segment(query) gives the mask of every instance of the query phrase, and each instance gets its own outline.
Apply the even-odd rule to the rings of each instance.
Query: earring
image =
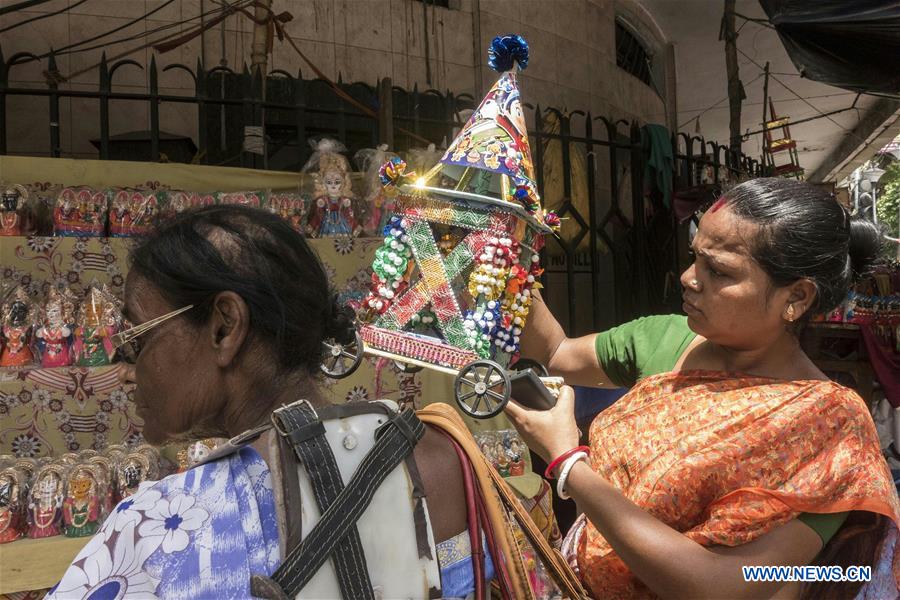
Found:
[[[795,310],[793,304],[790,304],[787,309],[787,320],[792,323],[795,319]]]

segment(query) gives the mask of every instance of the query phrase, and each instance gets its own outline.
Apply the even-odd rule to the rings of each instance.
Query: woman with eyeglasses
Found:
[[[872,224],[853,220],[831,195],[808,183],[783,179],[755,179],[732,188],[703,216],[692,244],[694,263],[681,275],[686,316],[648,316],[599,334],[570,340],[538,297],[522,341],[522,355],[541,361],[572,385],[631,388],[625,396],[595,417],[589,431],[590,447],[580,447],[572,393],[564,393],[553,410],[537,413],[511,403],[506,411],[530,447],[549,461],[548,476],[557,477],[559,492],[574,499],[583,513],[566,537],[564,552],[587,588],[597,597],[756,598],[874,598],[898,598],[900,554],[895,555],[900,504],[867,406],[856,393],[828,379],[802,351],[797,335],[812,316],[830,313],[845,297],[853,278],[869,269],[878,252],[878,233]],[[814,582],[750,581],[741,567],[760,566],[872,566],[871,581],[855,579]]]
[[[299,476],[282,447],[300,453],[309,439],[321,445],[324,433],[314,427],[265,429],[285,405],[315,412],[329,410],[318,392],[324,340],[354,342],[353,312],[337,305],[324,268],[302,235],[275,214],[242,206],[212,206],[180,214],[132,249],[123,310],[135,327],[116,335],[115,342],[127,362],[120,365],[120,381],[132,385],[145,439],[153,444],[212,437],[232,438],[229,453],[213,453],[204,464],[143,487],[116,507],[98,533],[79,554],[49,598],[234,598],[267,593],[266,598],[279,595],[297,583],[283,578],[281,590],[271,591],[280,565],[290,550],[316,551],[297,542],[310,533],[315,517],[293,501],[290,480]],[[496,575],[502,584],[528,585],[525,572],[506,562],[496,570],[497,540],[507,534],[478,520],[483,513],[470,501],[471,463],[463,463],[458,445],[437,429],[428,428],[398,470],[400,492],[367,505],[382,516],[355,524],[368,566],[355,562],[337,564],[335,553],[310,582],[330,589],[336,573],[342,595],[349,597],[484,597]],[[365,440],[373,443],[371,430],[361,434],[350,426],[330,445],[336,457],[350,452]],[[319,445],[302,461],[311,483],[317,470],[327,470],[327,453]],[[314,487],[316,498],[336,491]],[[360,467],[353,477],[379,471]],[[395,425],[404,437],[418,432]],[[395,424],[400,415],[380,409]],[[336,538],[354,544],[352,532]],[[238,441],[258,438],[253,445],[241,447]]]

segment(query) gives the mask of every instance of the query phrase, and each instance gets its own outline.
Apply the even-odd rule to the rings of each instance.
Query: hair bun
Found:
[[[325,337],[333,339],[340,344],[347,345],[353,343],[356,337],[356,331],[355,312],[351,307],[339,304],[336,295],[332,302],[331,309],[331,313],[326,320],[325,333]]]
[[[850,235],[848,252],[854,279],[871,271],[878,262],[882,248],[882,233],[879,227],[870,221],[859,218],[850,218]]]

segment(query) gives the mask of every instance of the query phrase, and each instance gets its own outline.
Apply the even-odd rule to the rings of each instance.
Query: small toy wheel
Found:
[[[403,361],[395,360],[393,362],[396,369],[403,373],[412,374],[421,371],[424,367],[417,365],[401,362]]]
[[[495,362],[488,360],[476,360],[463,368],[458,374],[455,380],[454,390],[457,403],[463,412],[475,418],[484,419],[493,417],[500,413],[509,401],[511,388],[509,377],[504,368]]]
[[[529,369],[533,370],[538,377],[548,377],[549,373],[546,367],[541,363],[533,359],[525,358],[520,358],[517,362],[510,366],[510,369],[517,371],[523,371]]]
[[[361,363],[363,356],[363,343],[360,334],[356,331],[355,340],[351,344],[343,345],[333,340],[329,341],[323,341],[325,356],[320,367],[321,371],[331,379],[343,379],[354,373]]]

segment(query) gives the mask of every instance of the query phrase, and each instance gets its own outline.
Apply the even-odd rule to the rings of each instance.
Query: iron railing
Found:
[[[7,154],[7,98],[13,96],[47,98],[48,156],[61,157],[60,102],[62,98],[95,99],[99,104],[99,159],[111,158],[110,102],[118,99],[149,103],[149,161],[160,160],[160,104],[175,103],[197,110],[196,163],[285,170],[299,168],[312,152],[307,140],[327,136],[343,141],[350,153],[388,140],[396,152],[450,140],[464,121],[464,111],[475,107],[470,95],[401,89],[384,80],[377,89],[362,83],[336,85],[356,103],[339,98],[329,83],[275,70],[265,79],[245,68],[240,73],[220,66],[209,70],[174,63],[158,70],[155,57],[149,61],[147,93],[115,90],[115,75],[121,68],[144,68],[128,58],[108,65],[105,56],[98,67],[97,90],[67,89],[60,85],[54,55],[47,57],[47,86],[11,86],[10,72],[19,64],[39,58],[23,51],[5,60],[0,48],[0,154]],[[552,108],[524,105],[540,191],[544,190],[544,157],[551,144],[558,141],[562,157],[562,198],[543,197],[547,206],[555,207],[567,223],[568,236],[551,240],[547,249],[545,280],[563,279],[544,289],[548,301],[562,315],[569,335],[599,330],[641,315],[678,310],[679,304],[666,303],[666,289],[680,270],[679,226],[671,209],[646,194],[642,173],[650,155],[638,124],[581,111],[565,112]],[[677,189],[700,184],[701,170],[712,169],[712,180],[762,175],[762,163],[700,136],[677,133],[671,139],[675,161],[673,177]],[[160,76],[172,70],[188,73],[194,83],[193,94],[177,95],[160,93]],[[586,177],[587,211],[571,202],[576,177]],[[256,128],[266,139],[259,154],[246,146],[248,127]],[[586,159],[584,174],[572,171],[572,152],[581,152]],[[559,132],[551,132],[546,125],[549,116],[559,121]],[[590,303],[589,319],[575,309],[582,302]],[[40,128],[40,114],[32,110],[27,116]],[[631,190],[626,199],[619,198],[619,189]],[[587,293],[579,281],[589,281]]]

